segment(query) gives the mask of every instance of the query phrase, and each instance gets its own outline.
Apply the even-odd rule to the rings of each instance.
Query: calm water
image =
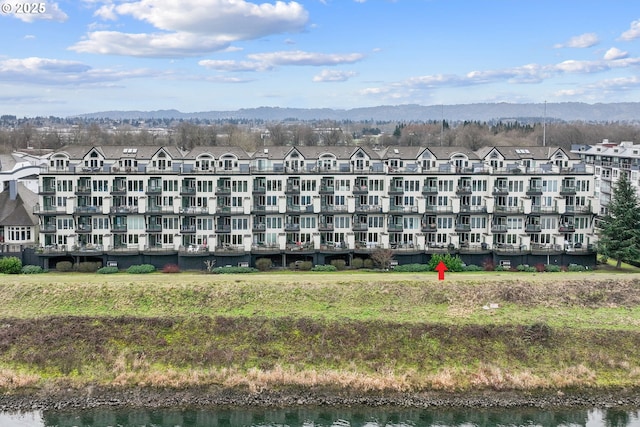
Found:
[[[626,411],[615,409],[600,410],[596,409],[538,410],[530,409],[488,411],[468,409],[434,410],[412,409],[372,409],[297,408],[293,409],[263,410],[95,410],[68,412],[56,412],[52,411],[21,413],[0,413],[0,427],[73,427],[214,427],[423,427],[454,427],[533,426],[551,427],[562,426],[609,427],[640,427],[640,410]]]

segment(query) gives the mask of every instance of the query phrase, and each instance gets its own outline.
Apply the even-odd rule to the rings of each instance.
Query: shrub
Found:
[[[311,271],[318,272],[330,272],[337,271],[337,269],[335,266],[331,265],[315,265],[311,270]]]
[[[69,261],[60,261],[56,263],[56,265],[55,269],[60,272],[69,272],[73,270],[73,264]]]
[[[155,266],[154,266],[150,264],[143,264],[139,265],[134,265],[130,267],[127,269],[127,273],[132,274],[146,274],[155,272],[156,270]]]
[[[269,258],[259,258],[261,259],[257,259],[255,263],[255,267],[260,271],[267,271],[271,269],[273,264],[271,259]]]
[[[363,267],[367,269],[371,269],[374,267],[374,263],[372,259],[368,258],[365,258],[363,262]]]
[[[475,272],[482,271],[485,269],[482,267],[477,265],[473,265],[473,264],[471,265],[467,265],[463,267],[463,271],[468,272]]]
[[[516,269],[517,271],[526,272],[535,272],[537,271],[536,267],[527,265],[528,264],[519,264]]]
[[[111,274],[118,273],[119,271],[118,267],[110,267],[106,266],[108,267],[103,267],[98,269],[96,272],[96,273],[101,274]]]
[[[545,265],[543,263],[539,263],[535,265],[535,267],[537,272],[544,272],[545,270]]]
[[[463,263],[461,259],[458,255],[453,256],[450,254],[433,254],[428,264],[429,271],[435,271],[438,264],[442,261],[450,272],[459,272],[463,270]]]
[[[495,267],[493,271],[501,272],[503,271],[507,271],[502,265],[499,265],[495,266]]]
[[[39,274],[47,272],[42,267],[35,265],[24,265],[21,270],[22,274]]]
[[[359,258],[354,258],[351,263],[351,267],[354,269],[360,269],[363,267],[364,263],[363,259]]]
[[[581,265],[574,264],[570,264],[567,269],[567,271],[572,272],[581,272],[586,270],[587,269],[585,266]]]
[[[346,261],[341,259],[335,259],[330,262],[330,264],[336,268],[336,270],[344,270],[346,266]]]
[[[214,269],[213,268],[213,273],[216,274],[236,274],[253,273],[259,271],[258,269],[250,267],[236,267],[231,266],[227,267],[218,267]]]
[[[546,264],[548,265],[545,265],[545,271],[548,272],[561,272],[561,267],[557,265],[550,264]]]
[[[313,263],[310,261],[301,261],[303,262],[299,262],[297,266],[298,269],[304,271],[310,271],[313,267]]]
[[[19,258],[15,257],[4,257],[0,259],[0,273],[7,274],[17,274],[21,273],[22,269],[22,262]]]
[[[419,264],[413,263],[415,264],[407,264],[395,266],[393,270],[395,272],[423,272],[434,271],[430,269],[428,264]]]
[[[162,270],[163,273],[180,273],[180,269],[178,265],[176,264],[165,264]]]
[[[95,273],[100,267],[101,269],[102,264],[101,262],[81,262],[76,265],[76,271],[86,273]]]

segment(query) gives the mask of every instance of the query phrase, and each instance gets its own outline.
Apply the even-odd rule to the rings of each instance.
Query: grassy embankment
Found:
[[[440,283],[436,274],[339,273],[276,273],[234,276],[190,274],[117,275],[55,274],[0,277],[0,390],[52,390],[63,386],[82,387],[86,385],[178,387],[242,387],[251,390],[292,388],[338,389],[358,392],[492,389],[497,390],[551,390],[576,387],[633,387],[640,386],[640,280],[634,274],[588,273],[451,273]]]

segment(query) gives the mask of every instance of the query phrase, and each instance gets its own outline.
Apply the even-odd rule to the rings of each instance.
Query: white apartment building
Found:
[[[640,195],[640,145],[629,142],[621,142],[617,144],[605,139],[600,143],[593,145],[577,145],[573,147],[571,151],[575,154],[579,155],[583,162],[593,167],[595,180],[595,196],[599,198],[600,204],[600,210],[599,214],[604,215],[607,213],[607,207],[611,199],[615,185],[622,173],[626,173],[632,186],[635,188],[637,194]]]
[[[187,153],[171,147],[68,146],[51,154],[40,172],[39,202],[34,211],[40,221],[38,253],[45,268],[64,258],[77,262],[88,259],[121,265],[178,263],[182,268],[202,269],[204,260],[215,259],[218,265],[253,265],[258,258],[267,257],[283,267],[301,259],[324,265],[334,259],[366,258],[378,248],[391,248],[398,263],[427,262],[433,253],[448,252],[459,254],[468,264],[480,264],[487,260],[514,265],[544,263],[595,265],[594,215],[601,209],[595,193],[594,166],[585,163],[578,155],[556,147],[487,147],[475,152],[460,147],[391,147],[379,150],[361,147],[266,147],[250,153],[235,147],[197,147]]]

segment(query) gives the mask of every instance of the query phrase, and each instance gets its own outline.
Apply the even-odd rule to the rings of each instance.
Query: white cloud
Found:
[[[205,51],[215,51],[224,49],[229,46],[229,40],[213,36],[207,37],[191,33],[177,33],[131,34],[112,31],[96,31],[89,34],[88,38],[77,43],[68,49],[81,53],[93,53],[143,57],[164,57],[187,56],[196,56]]]
[[[586,33],[581,35],[570,38],[567,42],[555,45],[554,47],[559,48],[563,48],[567,47],[574,48],[586,48],[591,47],[599,43],[598,36],[594,33]]]
[[[141,69],[128,71],[115,69],[94,69],[87,65],[76,61],[63,60],[33,57],[28,58],[15,58],[0,60],[0,81],[16,82],[41,85],[66,85],[97,84],[102,85],[109,81],[116,81],[124,79],[146,77],[158,73]]]
[[[631,41],[640,38],[640,20],[635,20],[637,21],[633,21],[630,25],[630,29],[622,33],[620,37],[620,40],[627,41]]]
[[[321,73],[313,77],[313,82],[343,82],[348,80],[348,79],[357,75],[357,73],[353,71],[322,70]]]
[[[261,53],[247,55],[251,59],[261,61],[274,65],[304,65],[319,66],[336,65],[348,63],[354,63],[362,60],[365,56],[359,53],[339,54],[327,54],[311,52],[297,51],[278,51],[280,52]]]
[[[308,13],[299,3],[278,1],[273,4],[269,3],[254,4],[244,0],[141,0],[115,4],[105,4],[95,11],[95,16],[107,20],[116,20],[122,16],[128,16],[153,26],[158,32],[137,34],[113,31],[89,33],[86,38],[69,48],[80,52],[150,57],[191,56],[225,49],[233,41],[256,39],[273,34],[303,31],[308,20]],[[117,45],[122,41],[126,43],[126,47],[122,48]]]
[[[628,57],[628,52],[622,51],[614,47],[613,47],[608,50],[607,51],[604,56],[604,59],[609,61],[612,60],[616,60],[626,58]]]
[[[255,71],[265,71],[272,68],[270,65],[263,62],[244,61],[222,60],[202,60],[197,63],[206,68],[218,71],[236,72]]]

